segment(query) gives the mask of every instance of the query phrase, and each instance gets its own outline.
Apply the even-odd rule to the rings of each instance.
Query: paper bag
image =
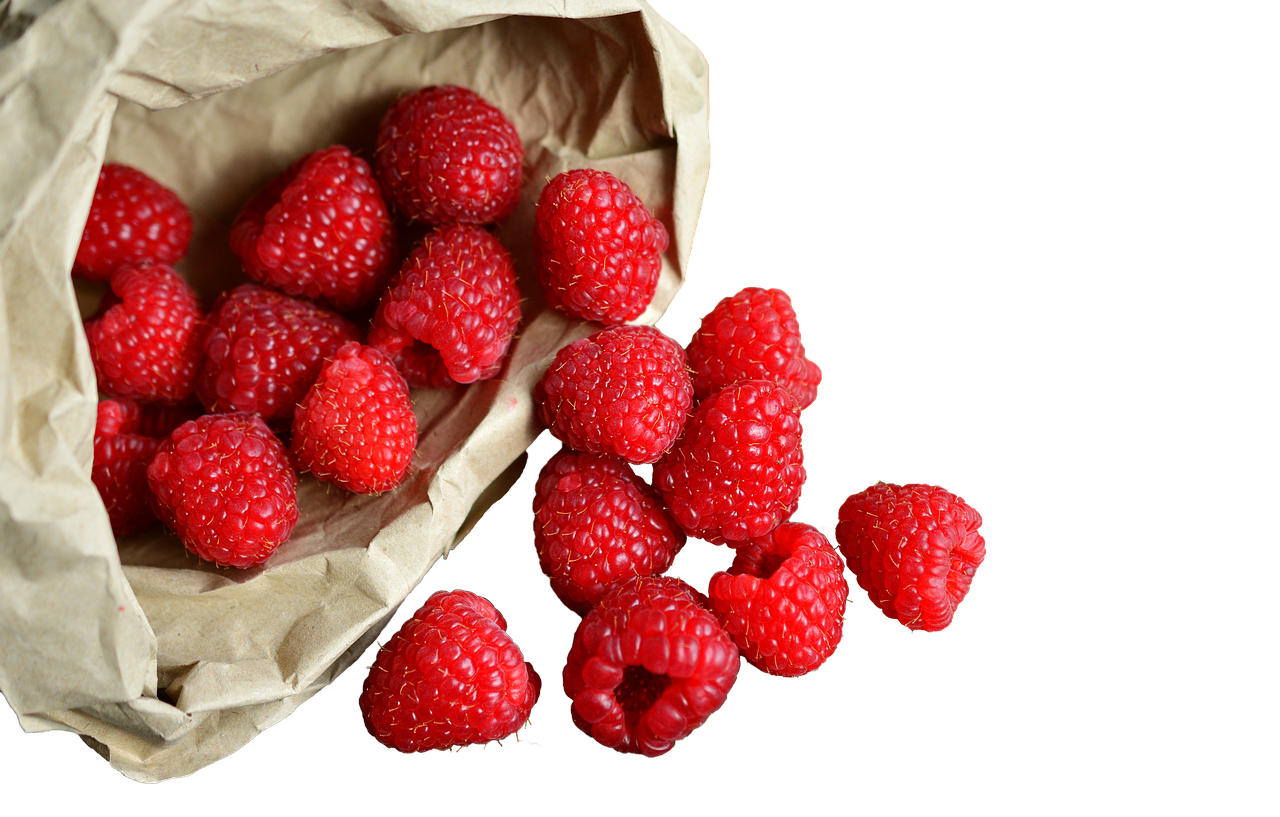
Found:
[[[655,301],[640,321],[656,321],[681,283],[708,172],[707,67],[698,50],[640,0],[588,0],[550,4],[529,0],[237,2],[66,0],[54,4],[17,0],[0,21],[0,690],[27,730],[75,730],[126,776],[147,782],[185,775],[231,753],[335,679],[370,644],[408,593],[519,475],[525,450],[539,432],[531,390],[558,347],[593,330],[546,309],[532,272],[531,239],[535,200],[546,180],[566,168],[590,166],[611,171],[630,184],[667,226],[672,238]],[[407,482],[381,496],[354,496],[303,477],[298,488],[302,517],[290,540],[261,567],[237,571],[200,563],[162,526],[116,543],[90,474],[97,393],[81,321],[100,293],[68,276],[103,161],[135,165],[180,194],[197,223],[189,255],[178,267],[210,306],[216,294],[244,279],[227,245],[228,226],[251,194],[304,153],[341,142],[370,159],[379,118],[397,96],[432,83],[470,86],[511,116],[526,145],[526,180],[520,206],[497,230],[520,272],[524,319],[501,376],[454,390],[414,390],[421,434]]]

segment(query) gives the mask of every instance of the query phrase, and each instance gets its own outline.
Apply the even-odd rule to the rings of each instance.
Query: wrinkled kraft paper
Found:
[[[19,0],[0,12],[0,600],[0,689],[27,731],[73,730],[130,778],[151,782],[187,774],[231,753],[328,684],[370,645],[407,594],[518,476],[527,447],[538,433],[531,389],[557,348],[592,329],[547,310],[531,272],[531,234],[536,197],[546,179],[567,168],[589,166],[610,170],[629,183],[666,224],[672,238],[657,296],[641,321],[655,322],[681,283],[708,174],[707,65],[698,50],[641,0],[486,0],[350,2]],[[501,377],[452,391],[414,391],[421,432],[409,479],[400,489],[377,497],[347,495],[304,476],[298,492],[303,516],[291,539],[262,567],[241,571],[201,564],[161,527],[117,543],[89,474],[97,393],[80,320],[101,293],[68,277],[102,162],[134,164],[178,192],[194,213],[197,234],[180,268],[209,304],[221,290],[244,279],[227,246],[227,228],[247,197],[302,154],[340,142],[370,158],[378,120],[390,101],[425,84],[465,84],[494,102],[513,119],[525,141],[527,177],[521,206],[498,230],[522,277],[524,322]]]

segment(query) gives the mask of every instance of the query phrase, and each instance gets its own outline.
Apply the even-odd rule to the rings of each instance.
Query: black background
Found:
[[[983,175],[960,146],[969,140],[963,88],[946,89],[955,67],[897,28],[882,33],[832,19],[818,40],[801,24],[723,28],[718,17],[683,17],[677,8],[672,19],[707,55],[713,70],[713,171],[687,284],[659,326],[684,343],[716,300],[747,284],[784,287],[794,296],[810,353],[826,374],[819,400],[804,416],[810,478],[796,519],[830,530],[842,498],[876,480],[926,480],[957,490],[991,519],[996,515],[991,450],[1005,423],[992,391],[991,375],[1005,284],[992,281],[1001,225],[988,223],[974,185]],[[164,787],[178,795],[221,797],[249,781],[374,791],[381,781],[448,786],[456,773],[489,773],[494,781],[522,773],[553,773],[552,787],[562,791],[570,771],[653,778],[654,772],[701,773],[726,759],[749,778],[753,764],[795,763],[812,751],[891,762],[883,752],[950,752],[950,726],[983,697],[990,674],[973,656],[991,640],[996,618],[993,567],[985,566],[950,632],[917,636],[886,620],[852,587],[845,643],[821,671],[799,680],[773,680],[745,665],[726,707],[664,759],[621,757],[597,746],[572,726],[558,679],[577,619],[555,599],[539,573],[530,545],[530,501],[535,474],[559,445],[545,434],[531,450],[524,476],[407,601],[386,635],[436,588],[468,588],[486,596],[506,614],[514,637],[543,677],[545,689],[521,743],[445,756],[404,757],[375,743],[365,731],[355,704],[371,652],[334,684],[228,760]],[[109,795],[134,788],[75,735],[23,735],[15,725],[0,729],[14,778],[52,771]],[[727,564],[729,552],[692,541],[672,571],[704,589],[709,572]],[[997,556],[1005,537],[987,525]]]

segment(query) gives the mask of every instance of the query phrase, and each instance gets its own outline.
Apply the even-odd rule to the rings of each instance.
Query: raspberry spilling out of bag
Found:
[[[939,631],[950,625],[957,608],[968,594],[974,575],[986,556],[985,540],[978,530],[982,523],[980,514],[959,497],[942,488],[923,484],[898,485],[879,483],[849,497],[840,509],[836,538],[858,584],[885,615],[914,630]]]
[[[685,535],[671,519],[651,486],[640,478],[626,461],[605,455],[576,452],[566,447],[545,464],[536,483],[534,505],[534,540],[541,567],[562,603],[583,616],[610,591],[628,578],[664,574],[686,541]]]
[[[537,205],[534,250],[538,277],[548,304],[566,315],[607,324],[619,324],[639,318],[654,297],[669,239],[666,229],[624,181],[607,172],[588,168],[566,171],[553,178],[542,191]]]
[[[678,441],[654,466],[653,482],[686,534],[718,543],[743,542],[764,536],[791,516],[797,506],[805,479],[799,407],[790,392],[770,381],[751,380],[723,389],[700,403],[688,421]]]
[[[679,344],[657,329],[649,326],[611,327],[563,347],[533,391],[541,419],[554,436],[576,451],[608,454],[633,463],[652,463],[669,450],[684,426],[693,401],[693,388],[687,369],[686,354]]]
[[[834,652],[842,637],[844,611],[849,592],[840,556],[825,537],[811,525],[784,523],[768,534],[738,547],[730,570],[713,575],[709,591],[710,606],[749,663],[772,675],[801,676],[818,668]]]
[[[448,749],[500,740],[513,734],[524,725],[540,695],[541,680],[507,632],[507,621],[487,599],[467,591],[437,592],[379,649],[358,701],[368,732],[382,744],[406,753]]]
[[[596,741],[619,752],[656,757],[671,750],[676,742],[689,736],[723,705],[741,667],[738,649],[707,608],[705,597],[679,579],[667,577],[638,577],[623,584],[603,598],[578,626],[563,674],[564,693],[570,698],[573,723]]]
[[[820,368],[806,357],[797,317],[789,296],[783,290],[749,287],[721,301],[704,319],[688,346],[689,363],[692,370],[695,395],[701,400],[722,389],[742,381],[756,379],[771,380],[791,392],[802,410],[815,400],[821,377]]]

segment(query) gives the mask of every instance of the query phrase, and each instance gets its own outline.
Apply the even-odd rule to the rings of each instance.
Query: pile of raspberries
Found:
[[[947,628],[986,552],[977,511],[939,486],[879,484],[848,498],[837,514],[836,547],[813,525],[791,521],[805,481],[800,413],[816,400],[822,372],[806,355],[795,310],[783,290],[748,287],[718,303],[686,346],[637,320],[652,301],[668,246],[667,229],[621,179],[587,167],[550,178],[538,198],[533,241],[536,277],[549,306],[600,330],[559,350],[534,390],[538,416],[563,446],[538,475],[533,505],[535,553],[556,597],[582,618],[561,676],[573,721],[585,734],[618,751],[658,757],[703,724],[724,702],[744,660],[765,673],[794,677],[817,670],[838,647],[849,592],[845,564],[877,607],[912,630]],[[524,145],[503,112],[464,87],[431,86],[399,98],[382,118],[373,166],[340,145],[305,155],[243,205],[229,240],[251,282],[224,293],[207,312],[173,265],[184,257],[193,225],[179,197],[134,168],[103,167],[72,275],[108,283],[111,292],[84,326],[100,392],[92,474],[118,538],[162,520],[198,558],[236,569],[262,564],[290,535],[297,521],[299,471],[357,494],[393,491],[412,473],[418,431],[411,388],[451,388],[498,376],[522,319],[515,264],[488,227],[512,213],[522,192]],[[365,724],[376,740],[406,753],[507,738],[524,725],[540,694],[541,679],[509,636],[505,617],[480,594],[438,591],[378,652],[359,701]],[[713,576],[705,593],[665,573],[690,536],[733,549],[731,565]],[[430,230],[402,253],[398,237],[418,224]],[[652,465],[650,482],[632,466]]]

